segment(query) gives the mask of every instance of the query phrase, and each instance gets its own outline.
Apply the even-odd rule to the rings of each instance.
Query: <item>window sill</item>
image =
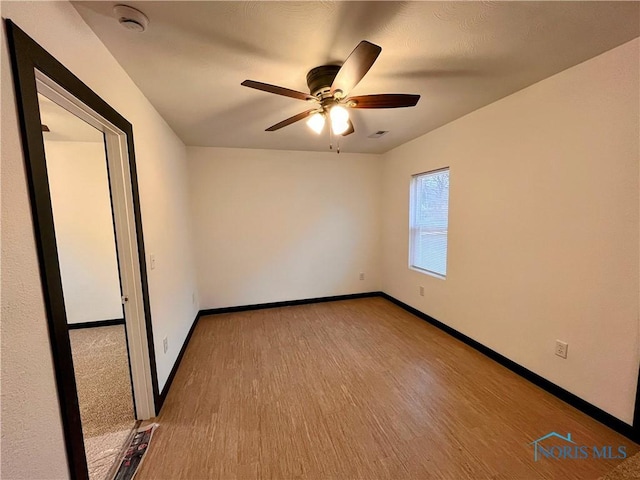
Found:
[[[442,280],[446,280],[446,275],[442,275],[435,272],[434,272],[409,265],[409,269],[429,276]]]

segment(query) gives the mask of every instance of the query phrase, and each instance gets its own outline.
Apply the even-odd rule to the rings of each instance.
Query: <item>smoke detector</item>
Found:
[[[144,32],[149,24],[149,20],[147,16],[137,9],[124,5],[117,5],[113,8],[113,12],[118,21],[125,29],[137,32]]]

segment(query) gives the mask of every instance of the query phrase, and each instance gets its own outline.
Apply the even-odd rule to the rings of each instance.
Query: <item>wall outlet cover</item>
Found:
[[[556,345],[555,354],[560,357],[566,359],[568,354],[568,343],[560,340],[556,340]]]

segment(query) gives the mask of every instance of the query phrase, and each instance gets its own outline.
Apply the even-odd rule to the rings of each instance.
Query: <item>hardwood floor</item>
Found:
[[[596,479],[622,460],[590,459],[533,459],[533,447],[529,443],[553,430],[565,436],[569,431],[578,446],[625,445],[628,457],[639,451],[637,445],[446,334],[380,297],[201,317],[158,420],[160,424],[141,470],[138,479],[241,479],[264,478],[297,479]],[[544,445],[564,445],[550,440]]]

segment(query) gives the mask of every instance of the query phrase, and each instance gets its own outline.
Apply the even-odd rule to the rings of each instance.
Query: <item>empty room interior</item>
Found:
[[[93,1],[2,1],[1,204],[1,473],[3,479],[124,479],[123,460],[146,427],[153,437],[136,459],[136,479],[640,479],[640,1],[395,2]]]

